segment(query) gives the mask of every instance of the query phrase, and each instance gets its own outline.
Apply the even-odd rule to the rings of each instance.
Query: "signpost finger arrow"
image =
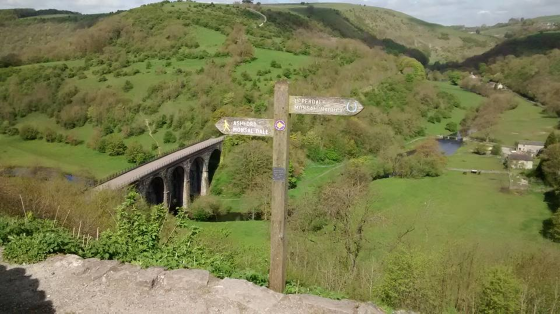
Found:
[[[253,136],[272,137],[274,133],[274,121],[271,119],[240,118],[235,117],[224,117],[218,121],[215,125],[221,133],[228,135],[246,135]]]
[[[296,96],[289,96],[289,113],[300,114],[325,115],[334,115],[351,116],[356,115],[364,109],[363,105],[356,100],[351,98],[329,97],[318,97]]]

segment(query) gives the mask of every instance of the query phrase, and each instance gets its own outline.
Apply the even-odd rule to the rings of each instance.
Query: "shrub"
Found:
[[[32,215],[28,215],[25,219],[6,224],[7,228],[0,235],[0,243],[7,243],[4,252],[4,257],[12,262],[19,264],[26,263],[34,263],[45,259],[49,255],[59,253],[74,254],[78,252],[80,246],[78,240],[72,237],[67,230],[56,226],[53,221],[35,219]]]
[[[141,164],[147,161],[153,157],[153,154],[143,149],[142,145],[137,142],[133,142],[135,143],[130,144],[126,150],[125,155],[129,163]]]
[[[390,255],[383,275],[382,282],[378,289],[377,293],[383,302],[392,307],[403,308],[417,308],[417,305],[423,302],[427,302],[426,289],[422,286],[427,280],[427,269],[429,262],[427,258],[420,253],[408,251],[401,248]]]
[[[519,309],[519,305],[521,290],[521,284],[517,279],[511,270],[503,267],[496,267],[489,270],[484,276],[482,280],[482,288],[479,293],[478,302],[478,307],[479,313],[487,314],[494,313],[514,313]]]
[[[106,82],[108,80],[105,76],[101,76],[100,78],[99,76],[98,82]]]
[[[548,234],[548,237],[552,240],[556,242],[560,242],[560,210],[558,210],[552,215],[551,222],[551,228]]]
[[[53,130],[49,128],[46,128],[43,132],[44,137],[45,141],[51,143],[56,142],[57,136],[58,134]]]
[[[25,125],[20,128],[19,133],[20,137],[24,140],[35,140],[39,136],[39,132],[36,128],[29,125]]]
[[[447,122],[445,129],[450,132],[452,133],[456,133],[458,131],[458,127],[457,123],[453,122],[449,122],[448,124]]]
[[[202,196],[196,199],[193,203],[189,209],[191,216],[194,220],[202,221],[206,221],[212,218],[216,218],[221,215],[226,214],[228,211],[222,204],[218,198],[209,194],[208,196]]]
[[[0,134],[6,134],[9,128],[10,128],[10,124],[9,121],[3,121],[0,125]]]
[[[103,143],[99,146],[107,153],[111,156],[117,156],[124,155],[126,151],[127,148],[123,141],[123,140],[119,135],[115,134],[111,134],[102,139]]]
[[[14,127],[10,128],[6,131],[6,133],[7,135],[11,136],[15,136],[19,134],[19,129],[18,129]]]
[[[491,151],[491,154],[496,156],[500,156],[502,153],[502,146],[499,144],[494,144]]]
[[[278,68],[278,69],[282,68],[281,64],[279,64],[276,60],[272,60],[270,64],[270,67],[274,68]]]
[[[163,138],[164,143],[175,143],[177,140],[177,138],[174,134],[174,133],[170,131],[166,131],[166,133],[164,135],[164,140]]]
[[[132,83],[128,80],[126,80],[124,85],[122,89],[123,89],[124,92],[128,92],[132,90],[134,87]]]
[[[483,144],[479,144],[474,148],[473,153],[480,155],[486,155],[488,151],[487,146]]]

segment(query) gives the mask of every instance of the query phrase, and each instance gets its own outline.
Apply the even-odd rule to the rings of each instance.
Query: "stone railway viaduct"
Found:
[[[95,190],[112,189],[118,189],[128,186],[135,186],[139,193],[144,196],[150,204],[162,204],[173,210],[179,207],[187,208],[196,196],[207,195],[211,182],[220,162],[224,137],[210,139],[190,146],[167,155],[135,168],[96,187]]]

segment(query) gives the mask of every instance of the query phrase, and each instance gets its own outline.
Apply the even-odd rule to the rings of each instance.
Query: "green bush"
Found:
[[[390,254],[387,261],[381,284],[378,288],[377,294],[384,303],[392,307],[399,308],[418,308],[418,304],[429,301],[428,291],[422,284],[428,281],[427,272],[429,261],[426,256],[418,252],[406,250],[401,248]]]
[[[103,142],[100,144],[100,148],[101,147],[99,151],[108,153],[111,156],[117,156],[124,155],[126,151],[127,147],[124,143],[123,139],[118,135],[116,134],[111,134],[100,140]]]
[[[150,152],[143,149],[142,145],[137,142],[132,142],[127,148],[125,154],[126,157],[128,162],[131,163],[137,164],[141,164],[153,158],[153,154]]]
[[[489,270],[482,279],[482,288],[478,296],[478,312],[484,314],[499,314],[514,313],[519,310],[521,290],[521,284],[510,269],[502,267],[496,267]]]
[[[281,64],[279,64],[276,60],[272,60],[270,64],[270,67],[279,69],[282,68]]]
[[[49,128],[46,128],[43,132],[44,137],[45,141],[51,143],[56,142],[57,136],[58,134],[53,130]]]
[[[221,215],[225,214],[229,211],[223,205],[217,197],[210,195],[206,196],[202,196],[196,199],[190,207],[189,209],[192,219],[199,221],[206,221],[212,218],[216,218]]]
[[[80,243],[65,229],[56,226],[53,221],[34,219],[30,214],[24,219],[8,221],[6,218],[0,219],[0,244],[5,244],[4,257],[11,262],[19,264],[26,263],[34,263],[45,259],[50,255],[59,253],[74,254],[78,253],[80,249]]]
[[[170,131],[166,131],[166,133],[164,135],[164,140],[163,138],[164,143],[175,143],[177,140],[177,138],[174,133]]]
[[[20,137],[24,140],[33,140],[37,139],[39,135],[39,131],[36,128],[29,125],[25,125],[20,128],[19,133]]]
[[[494,144],[491,151],[491,154],[496,156],[500,156],[502,153],[502,146],[499,144]]]
[[[134,87],[132,83],[128,80],[126,80],[124,86],[123,84],[123,88],[122,88],[124,92],[128,92],[132,90]]]
[[[448,124],[447,122],[445,129],[450,132],[452,133],[456,133],[458,131],[458,127],[457,123],[453,122],[449,122]]]

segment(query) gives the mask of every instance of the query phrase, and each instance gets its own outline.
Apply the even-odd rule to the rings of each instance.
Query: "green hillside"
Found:
[[[524,19],[523,21],[516,19],[512,19],[507,23],[500,23],[493,26],[479,28],[481,33],[482,34],[492,36],[499,38],[509,38],[525,36],[544,31],[555,31],[560,30],[560,15],[553,15],[551,16],[546,16],[529,19]]]
[[[339,21],[332,28],[336,29],[347,38],[350,32],[364,31],[379,40],[388,40],[411,49],[419,50],[432,62],[460,61],[468,57],[480,54],[491,48],[498,42],[496,38],[467,33],[448,27],[423,21],[396,11],[376,7],[347,4],[313,3],[309,9],[307,5],[267,5],[263,8],[272,7],[279,10],[289,10],[313,18],[315,17],[327,25],[331,25],[335,19],[327,16],[335,14]],[[356,36],[350,34],[350,38]]]

